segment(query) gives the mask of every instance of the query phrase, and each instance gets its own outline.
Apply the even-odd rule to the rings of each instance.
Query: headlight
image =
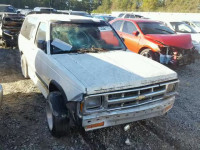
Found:
[[[86,109],[99,109],[102,105],[102,97],[100,96],[96,96],[94,97],[90,97],[86,99],[86,104],[85,102],[86,106]]]
[[[166,92],[168,92],[166,93],[175,92],[177,87],[177,83],[175,83],[167,85],[167,89]]]

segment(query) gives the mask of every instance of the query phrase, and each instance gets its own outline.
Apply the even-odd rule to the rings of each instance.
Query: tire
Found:
[[[27,79],[29,78],[28,71],[28,66],[24,55],[22,53],[21,58],[21,71],[24,78]]]
[[[59,137],[67,135],[68,132],[69,134],[70,126],[70,121],[69,112],[67,109],[62,96],[60,92],[58,91],[54,91],[56,92],[50,92],[50,95],[49,93],[46,107],[46,114],[48,127],[51,134],[55,137]]]
[[[157,60],[155,58],[154,52],[151,51],[151,49],[145,49],[141,51],[140,54],[141,55],[145,57],[149,58],[153,60]]]

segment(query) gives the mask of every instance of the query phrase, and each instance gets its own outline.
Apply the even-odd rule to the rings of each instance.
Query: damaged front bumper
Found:
[[[0,44],[6,47],[15,47],[17,46],[18,36],[19,33],[23,22],[24,18],[22,15],[16,14],[3,14],[1,20],[1,31],[2,31],[1,35],[1,39]]]
[[[145,119],[163,115],[171,109],[173,105],[175,100],[175,96],[173,96],[163,100],[155,102],[156,103],[150,103],[146,105],[143,105],[135,107],[128,109],[111,111],[93,114],[85,116],[82,117],[82,125],[85,129],[87,131],[102,128],[117,125]]]
[[[15,46],[17,46],[18,38],[18,32],[17,34],[15,33],[10,32],[6,31],[3,31],[2,38],[3,39],[2,43],[3,41],[2,45],[14,47]]]
[[[195,62],[195,58],[196,59],[198,55],[198,51],[197,51],[194,46],[192,49],[183,49],[171,47],[164,47],[163,49],[162,47],[159,58],[160,63],[165,64],[163,65],[179,66],[188,65]]]

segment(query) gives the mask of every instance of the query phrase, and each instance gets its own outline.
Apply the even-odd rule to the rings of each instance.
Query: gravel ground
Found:
[[[4,97],[3,104],[0,111],[0,149],[41,150],[49,149],[56,150],[61,150],[65,149],[70,150],[90,149],[123,150],[121,149],[153,150],[157,149],[168,150],[179,149],[184,150],[188,149],[196,150],[200,150],[200,100],[199,96],[200,84],[199,76],[200,72],[200,61],[197,62],[191,65],[177,70],[180,79],[179,94],[177,97],[174,107],[172,109],[167,115],[146,120],[131,123],[128,131],[124,131],[124,125],[117,126],[88,132],[84,132],[76,129],[72,130],[69,136],[57,139],[51,136],[47,127],[45,115],[45,99],[39,91],[34,85],[32,81],[23,79],[20,70],[20,58],[18,50],[0,49],[0,82],[3,86],[4,90]],[[124,143],[127,139],[128,145]]]

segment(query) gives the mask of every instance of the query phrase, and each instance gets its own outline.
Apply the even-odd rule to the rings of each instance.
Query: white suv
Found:
[[[26,17],[19,36],[19,47],[21,54],[21,64],[22,72],[25,78],[31,78],[41,91],[47,100],[47,107],[46,111],[48,126],[53,136],[60,136],[66,133],[71,125],[77,125],[84,128],[86,131],[116,125],[157,116],[164,114],[172,107],[174,103],[178,79],[176,73],[168,68],[154,61],[134,53],[128,51],[120,38],[112,27],[108,24],[100,20],[78,16],[68,15],[48,14],[34,14]]]

